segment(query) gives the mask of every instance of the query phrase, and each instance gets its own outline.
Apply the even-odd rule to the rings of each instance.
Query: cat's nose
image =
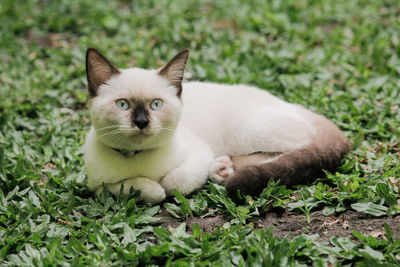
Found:
[[[143,116],[139,116],[137,117],[133,120],[133,121],[136,126],[140,129],[142,130],[142,129],[146,128],[149,124],[150,121],[149,121],[147,117]]]

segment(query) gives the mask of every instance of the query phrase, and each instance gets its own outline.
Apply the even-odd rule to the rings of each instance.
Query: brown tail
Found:
[[[266,163],[260,163],[254,162],[254,159],[260,159],[263,157],[251,155],[240,156],[233,159],[235,171],[234,175],[226,181],[225,185],[227,190],[230,195],[234,196],[239,189],[243,194],[258,195],[267,186],[269,179],[279,180],[282,185],[292,185],[304,183],[314,179],[319,175],[323,175],[322,170],[334,171],[340,163],[343,156],[351,151],[351,144],[337,127],[331,122],[322,116],[314,114],[310,114],[317,129],[317,133],[310,144],[302,148],[283,153],[276,157],[273,161]],[[247,160],[247,164],[242,164]]]

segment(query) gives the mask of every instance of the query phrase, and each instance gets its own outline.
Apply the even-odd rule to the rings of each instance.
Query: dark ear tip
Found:
[[[189,48],[187,48],[183,49],[180,53],[184,53],[189,54],[190,51]]]
[[[190,51],[188,48],[186,48],[182,50],[177,54],[177,57],[180,57],[184,59],[185,60],[185,64],[186,63],[189,57]]]
[[[89,56],[89,54],[94,53],[100,54],[99,53],[99,52],[96,48],[90,47],[88,47],[86,52],[86,56]]]

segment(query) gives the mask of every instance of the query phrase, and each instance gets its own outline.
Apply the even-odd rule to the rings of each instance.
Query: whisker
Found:
[[[115,129],[117,130],[113,130],[99,135],[100,138],[105,138],[105,137],[109,138],[106,136],[112,136],[120,133],[119,129]]]
[[[96,129],[95,128],[96,133],[97,131],[101,131],[114,128],[118,128],[120,126],[118,125],[110,125],[112,126],[108,126]]]
[[[99,131],[101,131],[114,128],[125,129],[130,129],[133,127],[126,125],[109,125],[111,126],[107,126],[100,128],[94,130]]]

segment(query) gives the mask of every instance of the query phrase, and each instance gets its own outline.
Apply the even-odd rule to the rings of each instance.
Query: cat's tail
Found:
[[[340,130],[334,124],[324,117],[313,113],[308,114],[317,130],[317,132],[311,143],[302,148],[282,153],[272,158],[263,158],[261,153],[251,155],[236,157],[232,158],[234,165],[235,171],[232,177],[228,178],[225,182],[226,189],[231,196],[234,196],[239,189],[243,194],[258,195],[267,186],[269,179],[279,180],[282,185],[292,185],[304,183],[312,180],[323,174],[322,170],[334,171],[339,164],[343,156],[351,151],[352,147],[350,143]]]

